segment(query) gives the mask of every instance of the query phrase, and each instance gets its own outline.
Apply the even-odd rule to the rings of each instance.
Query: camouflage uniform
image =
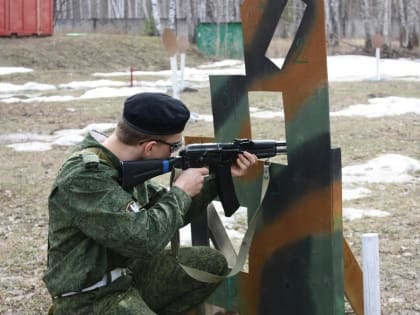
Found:
[[[169,191],[158,184],[148,181],[136,187],[130,192],[123,190],[119,184],[119,159],[99,143],[92,135],[88,135],[71,156],[65,161],[53,186],[49,199],[49,226],[48,267],[44,276],[44,281],[53,299],[55,315],[68,314],[181,314],[199,304],[215,289],[216,285],[199,282],[191,278],[179,267],[178,262],[216,274],[224,274],[227,270],[226,261],[220,253],[207,247],[181,248],[175,258],[165,247],[178,229],[189,222],[193,215],[202,211],[215,196],[216,188],[213,179],[206,182],[201,194],[191,199],[185,192],[175,186]],[[107,285],[94,290],[63,297],[61,295],[70,292],[78,292],[101,280],[106,273],[118,267],[127,269],[127,274]]]

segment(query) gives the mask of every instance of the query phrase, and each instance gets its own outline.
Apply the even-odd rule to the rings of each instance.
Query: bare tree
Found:
[[[54,0],[54,26],[60,20],[127,18],[143,19],[145,33],[151,35],[160,35],[162,30],[161,18],[168,17],[167,26],[176,31],[177,23],[185,23],[190,41],[195,42],[196,26],[201,22],[207,22],[214,23],[220,26],[222,22],[235,22],[240,21],[240,7],[244,0]],[[328,41],[330,45],[338,45],[342,37],[350,36],[365,37],[365,49],[372,50],[372,38],[375,33],[381,33],[384,38],[385,46],[390,47],[392,38],[399,33],[401,47],[412,48],[419,45],[420,23],[420,0],[324,0]],[[279,23],[279,35],[286,38],[294,34],[300,22],[306,5],[304,0],[288,0],[285,15]]]
[[[400,46],[403,47],[408,47],[408,29],[407,14],[407,10],[406,5],[404,0],[400,0],[398,1],[399,7],[400,27]]]
[[[239,0],[235,0],[234,7],[234,13],[235,19],[239,21],[241,18],[240,13],[241,1]]]
[[[391,7],[392,8],[391,4],[391,0],[383,0],[383,23],[382,32],[384,39],[384,43],[386,47],[390,47],[391,45],[391,38],[390,34],[392,17]]]
[[[299,0],[294,0],[295,2],[293,8],[294,6],[294,12],[293,17],[294,15],[294,21],[292,22],[293,26],[293,33],[295,33],[296,32],[303,17],[304,12],[306,8],[306,4],[303,1]]]
[[[151,19],[150,8],[148,6],[147,1],[142,1],[142,6],[143,12],[147,21],[150,21]]]
[[[330,27],[327,27],[328,40],[331,45],[334,46],[338,46],[339,44],[339,39],[341,35],[340,32],[341,32],[340,28],[339,17],[339,1],[337,0],[330,0],[326,2],[326,8],[328,20],[328,21],[327,25]]]
[[[162,32],[162,28],[160,18],[160,8],[158,0],[151,0],[151,4],[152,12],[153,19],[156,33],[159,37]]]
[[[63,18],[63,10],[67,0],[54,0],[53,6],[54,18],[54,26],[59,18]]]
[[[372,49],[372,30],[371,19],[371,15],[370,11],[371,11],[370,5],[370,1],[368,0],[362,0],[362,8],[364,24],[365,36],[365,49],[370,50]]]
[[[420,3],[419,5],[420,0],[411,0],[406,3],[407,9],[407,44],[406,48],[412,49],[419,46],[419,33],[420,17],[419,19],[420,11],[419,13],[420,7]]]
[[[324,6],[325,4],[325,18],[326,30],[327,38],[329,38],[329,34],[332,32],[331,19],[331,15],[329,3],[328,1],[325,1]]]
[[[196,41],[196,34],[195,30],[198,24],[199,23],[204,21],[205,19],[206,13],[205,15],[206,9],[205,7],[206,1],[194,0],[189,0],[187,1],[186,2],[186,17],[188,28],[188,38],[190,42],[195,43]]]
[[[169,3],[168,21],[168,27],[173,30],[175,31],[176,29],[176,0],[170,0]]]
[[[203,1],[199,1],[198,8],[198,18],[200,22],[204,22],[206,18],[206,0],[201,0]],[[196,1],[192,0],[190,2],[196,6],[198,6],[197,5]]]

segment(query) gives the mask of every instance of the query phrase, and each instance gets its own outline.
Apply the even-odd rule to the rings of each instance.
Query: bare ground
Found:
[[[41,279],[46,263],[48,217],[46,201],[52,181],[69,148],[56,146],[49,152],[16,152],[4,143],[0,143],[0,256],[0,314],[46,314],[50,299]],[[32,81],[57,84],[80,80],[93,80],[91,74],[96,71],[122,71],[133,65],[136,69],[147,70],[169,69],[169,62],[159,39],[142,36],[98,34],[74,37],[57,34],[53,37],[37,38],[0,38],[0,66],[23,66],[33,68],[33,73],[0,76],[0,82],[21,83]],[[381,298],[383,314],[420,314],[420,259],[420,198],[420,182],[403,184],[361,184],[373,193],[362,199],[344,202],[344,207],[373,208],[389,211],[392,215],[382,218],[368,218],[344,222],[344,233],[360,263],[360,241],[362,233],[373,232],[379,233],[381,265]],[[420,159],[420,122],[418,116],[411,114],[401,116],[370,119],[350,117],[333,117],[331,121],[332,143],[341,148],[343,166],[365,162],[383,153],[396,153]],[[119,117],[123,98],[84,100],[71,103],[60,103],[0,104],[0,134],[32,132],[46,134],[65,128],[82,128],[91,123],[114,122]],[[420,98],[420,83],[387,81],[380,82],[330,83],[330,109],[334,111],[356,103],[366,103],[369,98],[376,96],[400,96]],[[211,114],[209,90],[204,89],[191,93],[183,93],[182,98],[195,112]],[[282,121],[273,120],[253,120],[253,138],[281,137]],[[213,136],[212,124],[203,122],[189,124],[186,134]],[[359,41],[329,50],[333,53],[350,53],[363,50]],[[186,64],[191,66],[208,61],[194,49],[190,47]],[[262,100],[266,109],[279,110],[271,101],[271,96],[258,94],[250,103]],[[285,46],[281,43],[272,49],[276,52],[285,52]]]

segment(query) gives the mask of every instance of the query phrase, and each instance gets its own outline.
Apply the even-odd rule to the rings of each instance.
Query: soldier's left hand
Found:
[[[236,163],[232,164],[231,169],[231,173],[233,177],[237,177],[242,176],[246,174],[249,168],[257,162],[257,156],[246,151],[241,154],[239,154]]]

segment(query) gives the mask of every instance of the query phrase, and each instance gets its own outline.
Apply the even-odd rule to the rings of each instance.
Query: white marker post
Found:
[[[177,39],[177,50],[180,55],[180,76],[179,85],[178,87],[180,91],[183,91],[185,87],[184,77],[184,73],[186,56],[186,50],[188,49],[189,45],[188,39],[182,36]]]
[[[381,50],[380,48],[376,48],[376,80],[379,81],[381,80],[380,75],[379,64],[380,66],[380,50]]]
[[[172,87],[173,93],[173,97],[177,99],[179,99],[178,79],[177,71],[178,73],[177,66],[177,56],[176,54],[172,56],[170,56],[171,74]]]
[[[380,298],[380,283],[379,260],[379,247],[378,234],[373,233],[362,234],[362,257],[363,281],[364,303],[364,315],[381,315]]]
[[[185,65],[186,55],[185,53],[181,53],[180,56],[180,75],[179,90],[182,91],[183,91],[185,87],[184,78],[184,73]]]
[[[373,46],[376,50],[376,80],[380,81],[381,80],[380,73],[380,68],[379,70],[380,62],[380,54],[381,48],[384,44],[384,39],[382,35],[378,34],[377,34],[373,36],[372,41]]]

